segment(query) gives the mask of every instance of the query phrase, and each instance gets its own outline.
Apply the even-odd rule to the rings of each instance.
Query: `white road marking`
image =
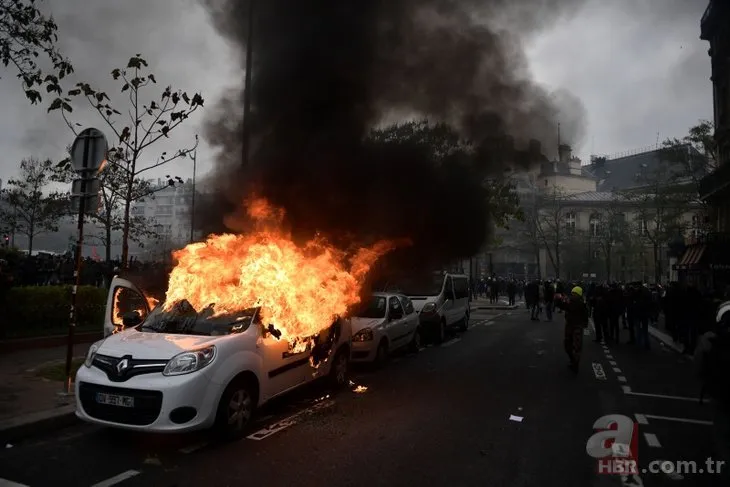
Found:
[[[134,470],[129,470],[122,473],[98,483],[92,485],[91,487],[110,487],[122,482],[139,474],[141,472]]]
[[[661,445],[656,435],[652,433],[644,433],[644,436],[647,443],[650,447],[660,448],[662,446]]]
[[[607,354],[606,357],[607,359],[612,360],[613,360],[613,356],[609,354]]]
[[[634,415],[637,423],[640,424],[644,425],[648,425],[649,423],[646,416],[642,414],[636,414]]]
[[[616,367],[613,367],[613,371],[616,373],[622,373],[621,369]]]
[[[442,344],[441,347],[447,347],[451,346],[460,341],[461,341],[461,338],[454,338]]]
[[[617,364],[617,362],[612,360],[610,360],[609,363],[611,366],[616,366]]]
[[[622,376],[618,376],[617,378],[619,382],[626,383],[627,381],[626,377]]]
[[[605,381],[607,379],[605,373],[601,364],[599,363],[595,363],[595,361],[592,365],[593,370],[595,378],[599,380]]]
[[[8,480],[0,478],[0,487],[30,487],[25,484],[22,484],[18,483]]]
[[[316,404],[293,415],[272,424],[246,437],[248,439],[258,441],[262,440],[291,426],[298,423],[301,417],[307,413],[311,413],[329,406],[334,405],[334,401],[330,400]]]
[[[208,443],[206,442],[202,442],[204,443],[197,444],[183,448],[182,448],[178,451],[184,454],[188,454],[198,450],[205,447]]]
[[[670,421],[687,423],[692,424],[704,425],[711,426],[714,424],[712,421],[708,421],[691,419],[671,417],[652,415],[642,415],[643,417],[653,419]]]
[[[629,386],[623,386],[624,392],[625,394],[646,397],[651,397],[665,399],[683,400],[684,401],[698,402],[700,400],[697,398],[693,398],[680,396],[676,396],[656,394],[645,393],[633,392]],[[706,398],[705,400],[709,402]]]
[[[487,321],[485,324],[485,326],[490,326],[495,324],[495,322],[493,321]]]

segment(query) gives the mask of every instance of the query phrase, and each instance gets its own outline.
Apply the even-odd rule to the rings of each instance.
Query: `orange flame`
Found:
[[[187,300],[197,311],[210,306],[215,316],[235,313],[251,307],[261,306],[261,319],[266,324],[273,324],[282,334],[282,338],[292,342],[314,336],[331,325],[336,316],[344,315],[349,307],[359,302],[361,288],[368,272],[377,259],[395,248],[396,242],[381,241],[369,248],[361,248],[350,256],[320,238],[316,238],[300,246],[293,242],[290,235],[278,225],[272,225],[272,219],[281,222],[283,210],[270,207],[266,200],[258,198],[247,203],[248,215],[259,224],[255,231],[246,235],[223,234],[210,236],[205,242],[191,244],[173,254],[178,265],[171,271],[164,310],[169,311],[180,301]]]
[[[115,334],[124,331],[125,327],[123,321],[124,312],[121,308],[119,300],[120,292],[115,292],[113,299],[113,304],[112,323],[114,327],[112,334]],[[159,303],[159,300],[153,297],[147,296],[145,294],[144,298],[147,302],[148,308],[151,312]],[[143,308],[134,309],[141,317],[145,317],[149,312]]]

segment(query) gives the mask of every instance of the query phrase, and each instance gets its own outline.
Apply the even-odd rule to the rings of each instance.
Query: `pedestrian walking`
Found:
[[[588,310],[583,297],[583,288],[576,286],[572,288],[570,298],[565,302],[559,304],[565,312],[564,346],[569,359],[569,368],[576,373],[578,372],[582,349],[584,331],[588,325]]]

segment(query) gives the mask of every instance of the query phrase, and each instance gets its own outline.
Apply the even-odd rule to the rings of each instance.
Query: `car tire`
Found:
[[[422,339],[420,325],[414,332],[412,339],[409,344],[409,350],[413,353],[417,353],[420,351]]]
[[[246,433],[249,426],[256,407],[257,401],[256,389],[254,385],[251,381],[244,378],[238,378],[231,382],[222,395],[218,407],[215,426],[216,432],[221,439],[230,441],[242,438]]]
[[[349,381],[349,351],[344,347],[338,350],[333,359],[328,378],[330,386],[336,389],[341,389],[348,385]]]
[[[377,349],[374,364],[377,367],[383,367],[387,363],[389,356],[389,349],[387,340],[384,337],[380,342]]]
[[[460,331],[465,332],[468,330],[469,324],[469,315],[467,312],[461,322],[460,327],[459,326]]]
[[[439,323],[438,327],[436,330],[436,340],[437,344],[441,344],[445,342],[447,337],[447,330],[446,323],[444,319],[442,319]]]

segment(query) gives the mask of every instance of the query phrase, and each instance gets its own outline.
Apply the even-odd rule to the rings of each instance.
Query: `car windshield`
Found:
[[[364,302],[357,311],[355,316],[365,318],[385,318],[386,312],[386,299],[381,296],[373,296],[368,302]]]
[[[434,273],[420,278],[412,277],[407,277],[396,279],[388,283],[386,290],[388,292],[395,292],[403,294],[407,296],[434,296],[440,294],[443,286],[444,276],[440,273]]]
[[[213,316],[212,306],[197,312],[187,301],[178,302],[168,311],[164,311],[164,306],[160,305],[156,307],[139,327],[138,331],[172,334],[177,334],[207,336],[218,336],[244,332],[254,322],[258,319],[259,308],[251,308],[229,315]]]

